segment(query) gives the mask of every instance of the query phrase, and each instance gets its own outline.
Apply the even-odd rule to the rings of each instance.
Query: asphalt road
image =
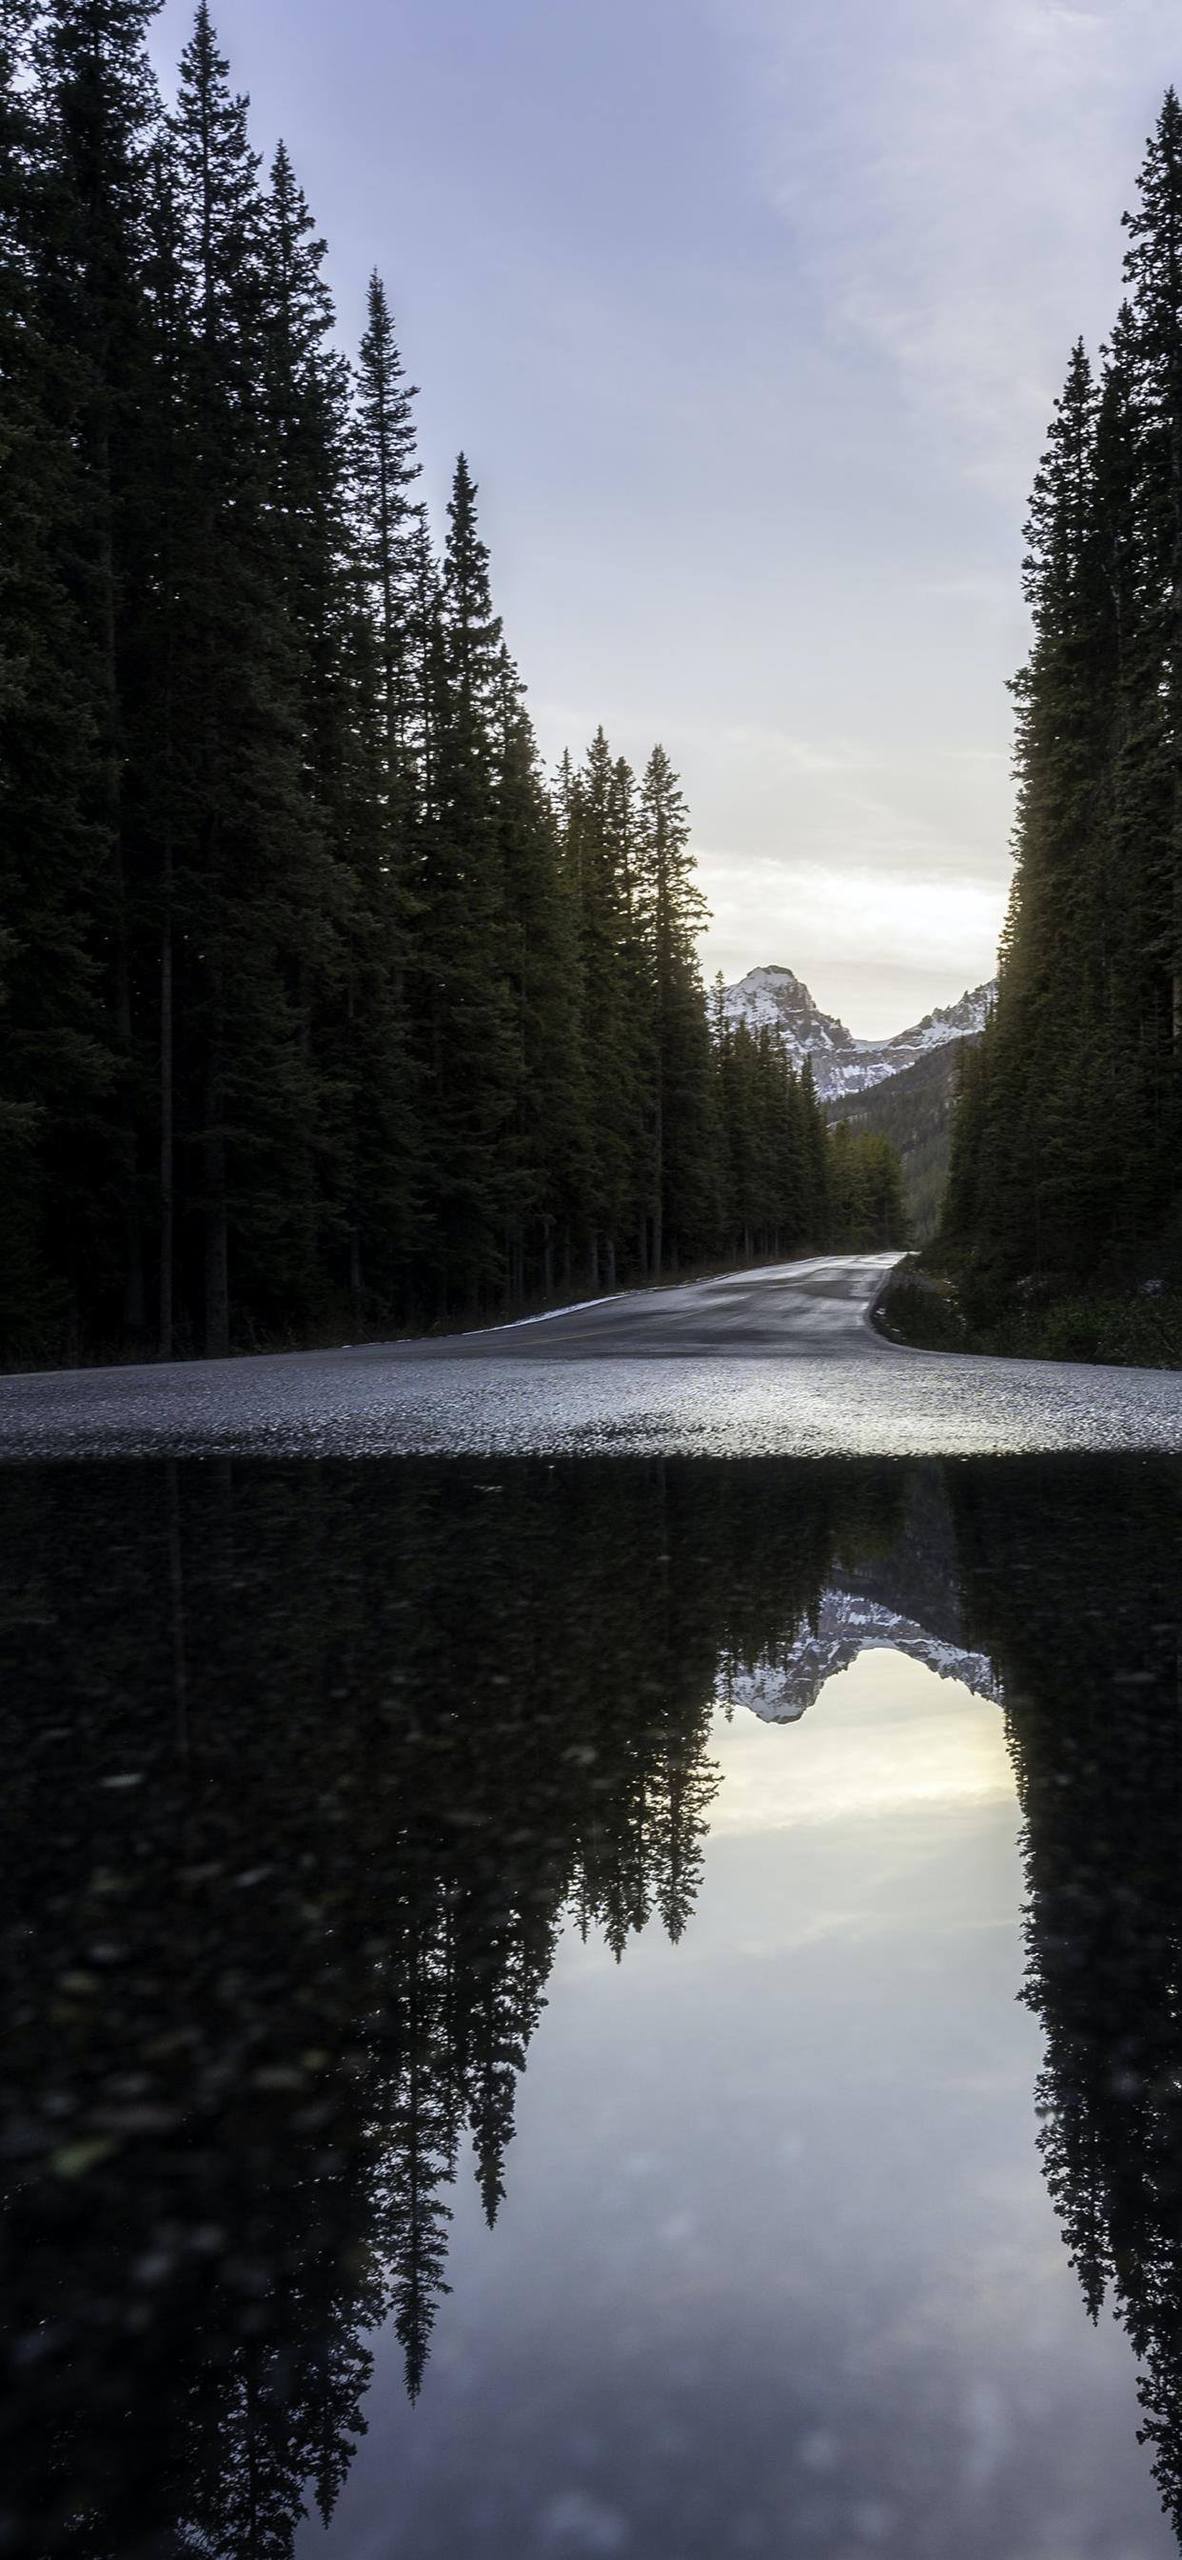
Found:
[[[268,1357],[0,1378],[0,1461],[175,1455],[342,1456],[626,1450],[666,1454],[976,1454],[1063,1449],[1182,1451],[1182,1374],[980,1359],[899,1350],[873,1331],[867,1313],[894,1256],[820,1258],[675,1288],[631,1293],[495,1330],[455,1337]]]

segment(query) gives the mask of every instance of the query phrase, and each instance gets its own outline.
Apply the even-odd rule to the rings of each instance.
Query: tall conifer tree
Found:
[[[432,803],[425,822],[416,896],[419,909],[416,961],[425,1135],[424,1154],[432,1230],[428,1296],[441,1310],[476,1309],[502,1286],[515,1191],[505,1150],[515,1111],[517,1075],[507,965],[504,872],[493,785],[492,750],[502,633],[491,602],[488,553],[477,529],[475,485],[462,455],[453,478],[439,617],[431,648]]]
[[[359,355],[355,431],[355,485],[363,565],[378,631],[388,789],[405,793],[414,756],[416,687],[413,681],[411,631],[419,556],[416,538],[423,523],[423,509],[410,495],[419,474],[413,411],[416,389],[407,383],[384,284],[375,270],[368,286],[367,325]]]
[[[690,850],[688,814],[679,781],[662,746],[654,747],[640,791],[638,841],[638,911],[646,946],[654,1000],[654,1047],[651,1095],[651,1208],[652,1265],[659,1272],[667,1259],[708,1251],[717,1227],[716,1166],[708,1028],[695,944],[707,914]]]

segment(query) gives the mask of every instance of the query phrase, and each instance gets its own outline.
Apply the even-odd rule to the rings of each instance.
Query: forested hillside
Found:
[[[971,1042],[954,1041],[930,1051],[909,1067],[863,1093],[827,1106],[830,1124],[844,1121],[852,1133],[886,1138],[899,1158],[909,1242],[927,1244],[939,1227],[947,1187],[953,1117]]]
[[[1171,90],[1148,148],[1136,211],[1127,217],[1126,297],[1096,372],[1082,344],[1076,346],[1033,492],[1025,583],[1034,623],[1032,652],[1015,685],[1020,786],[1016,878],[1004,940],[997,1012],[968,1063],[964,1100],[958,1113],[943,1243],[971,1319],[990,1324],[1010,1305],[1050,1305],[1084,1289],[1103,1294],[1176,1287],[1182,1279],[1182,105]]]
[[[144,49],[155,0],[9,0],[0,31],[0,495],[6,536],[0,599],[0,1354],[11,1363],[206,1350],[439,1323],[752,1247],[827,1242],[836,1212],[830,1149],[808,1081],[712,1037],[695,952],[702,919],[679,780],[659,747],[639,779],[599,735],[548,787],[492,595],[471,470],[461,458],[438,550],[418,492],[414,402],[384,285],[375,273],[357,359],[342,354],[319,233],[284,147],[264,171],[204,5],[166,110]]]

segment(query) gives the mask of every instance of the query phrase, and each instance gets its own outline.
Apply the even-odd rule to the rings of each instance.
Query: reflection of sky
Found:
[[[867,1651],[851,1670],[832,1682],[795,1729],[792,1750],[785,1750],[783,1734],[740,1707],[729,1723],[720,1712],[710,1750],[725,1774],[725,1786],[711,1818],[719,1834],[782,1830],[820,1821],[871,1819],[921,1805],[951,1807],[1013,1798],[1013,1784],[1000,1705],[976,1700],[964,1689],[891,1652]]]
[[[438,512],[454,451],[465,444],[478,474],[502,603],[549,755],[584,742],[600,717],[633,757],[660,734],[685,775],[715,919],[707,966],[789,963],[862,1035],[891,1032],[990,973],[1004,904],[1010,806],[1008,677],[1024,647],[1019,575],[1026,493],[1073,337],[1103,335],[1119,301],[1122,212],[1162,90],[1179,69],[1177,0],[608,0],[215,0],[214,15],[268,154],[282,131],[330,242],[346,337],[355,343],[368,267],[384,268],[421,400],[427,490]],[[192,18],[191,0],[165,0],[157,47],[170,64]]]
[[[654,1922],[617,1967],[601,1946],[567,1936],[521,2091],[501,2222],[485,2232],[468,2168],[457,2191],[449,2282],[419,2407],[405,2406],[396,2354],[382,2345],[365,2440],[328,2539],[311,2526],[298,2548],[341,2560],[507,2560],[617,2553],[639,2560],[855,2560],[1163,2560],[1172,2548],[1141,2452],[1129,2349],[1111,2321],[1089,2327],[1040,2175],[1032,2093],[1041,2053],[1036,2023],[1019,2003],[1021,1881],[999,1710],[895,1656],[859,1662],[789,1730],[720,1725],[715,1747],[726,1773],[697,1910],[676,1950]]]

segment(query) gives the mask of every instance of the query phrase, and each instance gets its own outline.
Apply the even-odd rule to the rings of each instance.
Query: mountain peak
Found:
[[[930,1051],[953,1041],[975,1037],[982,1031],[995,990],[991,982],[969,991],[951,1005],[933,1008],[920,1023],[878,1042],[856,1038],[843,1022],[822,1012],[805,983],[783,964],[761,964],[723,992],[723,1015],[730,1024],[746,1023],[752,1031],[773,1030],[798,1068],[811,1058],[818,1096],[826,1102],[861,1093],[910,1067]]]

